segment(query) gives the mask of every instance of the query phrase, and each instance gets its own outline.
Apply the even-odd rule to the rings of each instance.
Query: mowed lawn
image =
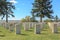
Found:
[[[58,29],[58,33],[55,33],[55,34],[51,32],[51,31],[47,25],[46,24],[44,28],[41,32],[41,34],[34,34],[34,28],[33,28],[28,31],[24,31],[23,26],[22,29],[21,34],[17,34],[16,36],[15,32],[12,32],[6,29],[1,26],[0,27],[0,40],[60,40],[60,31],[59,33],[60,29],[59,27]]]

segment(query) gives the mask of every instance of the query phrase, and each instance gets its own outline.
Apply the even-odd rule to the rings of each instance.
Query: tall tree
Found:
[[[36,18],[35,20],[35,16],[33,12],[31,12],[32,17],[31,18],[32,22],[35,22]]]
[[[33,7],[32,11],[36,17],[40,17],[40,22],[42,22],[42,18],[46,16],[46,17],[51,18],[52,18],[53,9],[52,11],[51,7],[52,8],[51,2],[53,1],[47,0],[34,0],[34,1],[33,5],[32,3]]]
[[[8,18],[10,14],[13,18],[14,17],[13,12],[12,10],[16,8],[15,7],[12,3],[7,1],[8,0],[0,0],[0,15],[4,16],[1,18],[3,19],[6,15],[6,21],[8,24]]]
[[[55,21],[58,22],[58,18],[59,19],[57,15],[55,17]]]

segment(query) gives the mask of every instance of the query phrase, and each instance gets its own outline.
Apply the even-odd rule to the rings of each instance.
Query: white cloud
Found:
[[[18,1],[13,0],[9,1],[14,4],[19,2],[16,2]]]

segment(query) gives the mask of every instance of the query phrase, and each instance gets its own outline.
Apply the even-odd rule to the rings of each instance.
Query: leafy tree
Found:
[[[10,14],[12,17],[16,17],[13,15],[13,11],[11,10],[15,9],[15,7],[12,3],[7,1],[8,0],[0,0],[0,15],[3,16],[2,19],[6,16],[6,21],[8,24],[8,18]]]
[[[30,16],[26,16],[25,18],[28,23],[30,20]]]
[[[36,17],[40,17],[40,22],[42,22],[42,18],[46,16],[46,17],[51,18],[52,18],[53,9],[52,11],[51,7],[52,8],[51,2],[53,1],[47,0],[35,0],[33,4],[32,3],[33,7],[32,11]]]
[[[26,19],[22,18],[21,21],[22,22],[26,22]]]
[[[21,19],[21,22],[37,22],[37,20],[33,20],[33,18],[29,16],[25,16],[27,17]]]
[[[34,14],[33,17],[27,16],[25,18],[27,23],[28,22],[37,22],[37,20],[35,20]]]

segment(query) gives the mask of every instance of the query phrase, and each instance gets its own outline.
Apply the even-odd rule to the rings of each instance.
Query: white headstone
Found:
[[[9,23],[5,23],[5,28],[8,29],[9,29]]]
[[[12,31],[14,31],[14,25],[12,24],[10,24],[9,30]]]
[[[15,30],[16,34],[21,34],[21,26],[18,24],[15,25]]]
[[[31,21],[29,24],[30,29],[31,28],[33,28],[33,25]]]
[[[40,34],[41,32],[41,25],[40,24],[36,24],[35,27],[34,33],[36,34]]]
[[[7,24],[3,23],[2,24],[2,25],[5,29],[5,25]]]
[[[57,24],[54,24],[52,31],[52,33],[57,33],[58,32],[57,28]]]
[[[45,26],[43,25],[46,23],[41,22],[39,23],[41,27],[41,31]]]
[[[26,30],[26,31],[30,29],[29,27],[29,23],[27,22],[25,22],[24,25],[24,30]]]
[[[32,22],[33,27],[35,27],[35,24],[39,23],[37,22]]]
[[[60,27],[60,22],[57,22],[57,27]]]
[[[52,33],[57,33],[57,23],[53,22],[49,22],[48,24],[50,28],[52,31]]]

